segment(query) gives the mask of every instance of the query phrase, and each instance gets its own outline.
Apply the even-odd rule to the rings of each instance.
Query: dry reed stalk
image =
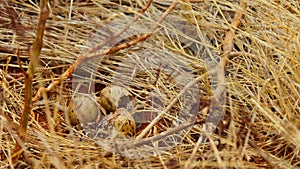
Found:
[[[135,168],[169,168],[217,168],[221,166],[228,168],[300,168],[299,147],[299,114],[300,110],[299,101],[300,67],[299,16],[300,6],[299,2],[294,0],[284,1],[262,1],[258,0],[246,1],[247,5],[243,11],[241,1],[207,0],[181,1],[171,13],[187,20],[193,24],[192,28],[198,32],[191,41],[217,51],[215,57],[226,55],[226,59],[221,59],[223,73],[220,82],[226,78],[226,102],[224,115],[215,132],[208,134],[209,142],[202,142],[199,136],[206,135],[203,129],[205,121],[205,115],[199,113],[199,122],[189,130],[185,132],[181,142],[171,149],[167,150],[161,150],[156,146],[156,154],[151,154],[146,158],[127,158],[113,152],[106,152],[89,138],[64,124],[60,110],[56,110],[52,103],[60,103],[59,99],[68,98],[70,94],[69,79],[58,79],[74,61],[88,49],[86,42],[102,25],[119,18],[127,18],[128,14],[134,14],[133,10],[143,8],[145,2],[139,1],[123,1],[120,5],[114,1],[73,1],[72,5],[68,2],[50,1],[51,13],[48,20],[43,50],[41,54],[41,68],[38,69],[33,82],[33,91],[37,92],[36,84],[42,82],[49,85],[56,80],[61,81],[60,87],[52,88],[49,93],[50,117],[55,113],[64,128],[68,128],[69,134],[56,129],[52,133],[44,115],[46,111],[45,100],[35,102],[33,107],[35,114],[32,114],[29,123],[26,142],[21,146],[25,150],[19,161],[25,167],[49,168],[64,166],[68,168]],[[12,153],[17,139],[16,135],[17,127],[21,117],[20,113],[24,104],[24,88],[23,84],[24,78],[20,71],[15,50],[20,49],[20,64],[27,70],[26,62],[29,55],[28,47],[34,39],[33,35],[38,13],[38,6],[32,1],[20,1],[13,0],[0,2],[0,39],[1,93],[2,97],[0,115],[0,159],[0,166],[13,168],[12,160],[17,154]],[[169,39],[155,34],[146,40],[120,51],[113,58],[121,59],[127,54],[134,54],[139,47],[146,47],[150,44],[159,47],[164,50],[170,50],[180,54],[180,61],[190,59],[194,61],[194,65],[199,67],[203,60],[197,60],[192,54],[182,50],[184,46],[181,41],[173,37]],[[154,27],[156,19],[151,19],[151,14],[160,11],[164,11],[170,6],[168,2],[153,1],[136,22],[148,20]],[[136,140],[137,144],[162,138],[166,134],[171,134],[185,125],[180,125],[173,128],[165,127],[165,132],[153,134],[149,137]],[[97,78],[95,82],[104,85],[112,81],[109,75],[96,74]],[[108,74],[116,72],[110,63],[100,70]],[[170,27],[163,22],[159,24],[169,33],[181,29]],[[242,11],[243,17],[235,20],[236,11]],[[205,109],[209,112],[209,106],[204,104]],[[230,47],[226,54],[225,46]],[[113,60],[111,64],[120,62]],[[179,94],[175,90],[171,94]],[[147,151],[142,148],[138,151]],[[213,95],[207,95],[208,99]],[[57,95],[63,96],[58,99]]]

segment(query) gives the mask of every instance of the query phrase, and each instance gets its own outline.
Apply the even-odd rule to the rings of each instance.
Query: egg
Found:
[[[103,117],[99,123],[92,122],[86,123],[81,123],[84,133],[88,136],[94,139],[101,138],[117,138],[132,137],[135,135],[136,131],[136,123],[133,117],[127,110],[128,109],[120,108],[114,112],[108,115]]]
[[[119,108],[126,108],[130,107],[130,103],[132,99],[132,96],[130,92],[125,88],[120,86],[114,85],[109,85],[103,89],[100,94],[100,96],[98,99],[98,101],[103,108],[108,112],[113,112],[117,110]]]
[[[101,117],[101,113],[99,108],[97,104],[94,100],[92,96],[86,95],[88,96],[82,95],[78,95],[80,96],[76,96],[73,100],[71,100],[69,105],[68,110],[69,119],[72,125],[76,125],[82,123],[94,122],[100,119]]]
[[[115,111],[110,119],[107,120],[111,123],[115,130],[117,130],[121,135],[126,136],[134,136],[136,131],[136,123],[132,115],[124,108],[120,108]]]

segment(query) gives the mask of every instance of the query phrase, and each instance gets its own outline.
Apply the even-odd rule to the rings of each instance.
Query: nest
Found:
[[[17,133],[24,105],[24,79],[22,69],[28,69],[31,45],[34,40],[40,5],[31,1],[0,1],[0,39],[1,93],[0,127],[1,167],[35,168],[163,168],[287,168],[300,167],[299,160],[300,136],[299,113],[299,76],[300,44],[299,40],[300,10],[299,2],[295,1],[284,2],[274,1],[267,2],[257,1],[247,2],[245,7],[237,1],[180,1],[162,22],[158,23],[159,19],[173,2],[153,1],[142,16],[139,12],[146,4],[142,1],[72,1],[68,2],[52,1],[48,4],[50,8],[50,14],[47,20],[42,51],[38,68],[33,80],[33,94],[37,93],[41,86],[47,87],[55,80],[61,80],[60,84],[33,103],[27,130],[26,141],[20,144],[24,151],[16,164],[11,161],[19,153],[14,151],[15,143],[21,141]],[[118,86],[127,90],[130,95],[128,102],[115,107],[125,109],[136,126],[129,136],[119,135],[118,130],[112,130],[104,137],[91,136],[85,132],[86,127],[71,123],[67,117],[69,104],[75,97],[82,95],[91,97],[97,106],[101,107],[96,98],[101,97],[101,91],[106,87],[112,85]],[[61,75],[80,57],[97,45],[112,37],[134,19],[137,14],[141,17],[120,35],[111,39],[95,51],[106,50],[125,44],[129,47],[104,55],[96,55],[82,62],[71,76],[61,79]],[[140,36],[149,33],[155,25],[160,25],[150,36],[133,45],[127,45]],[[231,26],[237,12],[241,12],[243,16],[238,27]],[[232,50],[226,53],[227,37],[233,31]],[[223,74],[219,67],[225,55],[228,59]],[[98,118],[91,126],[97,127],[104,118]],[[113,114],[115,110],[104,112],[100,107],[104,117]],[[109,123],[120,124],[112,122],[115,118],[109,118]],[[226,79],[220,79],[220,74]]]

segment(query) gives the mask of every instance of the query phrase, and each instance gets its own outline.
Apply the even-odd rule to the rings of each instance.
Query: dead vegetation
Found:
[[[0,65],[1,69],[0,114],[0,168],[196,168],[299,168],[300,132],[299,96],[300,92],[300,34],[300,5],[298,1],[263,1],[259,0],[247,1],[203,0],[181,1],[111,1],[89,0],[69,1],[53,0],[46,4],[49,9],[49,16],[40,15],[40,3],[26,0],[6,0],[0,2]],[[71,126],[66,116],[70,102],[78,94],[99,97],[101,89],[111,84],[125,87],[133,96],[134,103],[129,106],[137,125],[135,135],[129,138],[120,138],[114,135],[107,138],[91,138],[86,136],[78,126]],[[32,49],[40,25],[39,16],[44,16],[46,23],[43,39],[41,52],[38,56],[39,64],[33,73],[32,90],[33,97],[27,95],[29,90],[25,87],[26,75],[25,71],[32,69],[29,62],[34,62]],[[27,127],[22,132],[26,133],[26,139],[20,133],[20,126],[26,124],[21,119],[23,112],[29,111],[30,115]],[[26,99],[33,99],[32,107]]]

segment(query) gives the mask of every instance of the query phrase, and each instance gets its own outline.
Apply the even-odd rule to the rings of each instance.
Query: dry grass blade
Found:
[[[101,51],[95,52],[96,50],[100,50],[105,44],[110,42],[113,39],[117,37],[126,30],[139,18],[139,14],[119,32],[108,39],[97,45],[89,49],[88,52],[78,57],[78,59],[60,76],[59,80],[57,80],[51,83],[45,90],[47,92],[51,91],[51,90],[61,82],[61,80],[65,79],[71,76],[77,68],[78,67],[86,60],[91,58],[100,56],[105,55],[113,54],[123,49],[127,48],[145,40],[155,31],[158,26],[158,25],[172,9],[176,6],[177,2],[174,2],[161,18],[158,20],[158,24],[156,25],[150,33],[142,35],[131,41],[115,46],[108,50]],[[33,99],[33,101],[34,101],[38,100],[40,96],[43,89],[44,88],[40,88]],[[152,1],[149,1],[146,5],[140,12],[141,14],[144,13],[147,8],[148,8]]]
[[[40,2],[24,0],[1,0],[0,8],[0,168],[172,168],[300,168],[300,30],[300,5],[298,0],[279,1],[275,0],[192,0],[188,1],[132,0],[113,1],[91,0],[49,1],[46,6],[50,8],[45,28],[36,28],[39,24]],[[125,103],[116,101],[124,107],[115,106],[116,110],[124,109],[128,118],[114,110],[108,111],[97,102],[104,88],[113,86],[126,90]],[[77,96],[83,96],[83,109],[90,113],[89,122],[79,124],[71,123],[67,115],[70,111],[76,115],[71,106]],[[18,135],[18,126],[27,126],[25,139]],[[28,71],[32,69],[32,93],[28,88]],[[32,111],[28,115],[28,125],[24,123],[23,109]],[[137,123],[128,136],[124,130],[133,122]],[[93,106],[96,113],[103,112],[100,116],[92,116],[89,105]],[[36,32],[44,30],[43,44]],[[36,37],[38,42],[32,51],[30,49]],[[30,93],[36,94],[31,105],[30,101]],[[42,90],[48,91],[42,98]],[[18,166],[14,164],[13,159],[17,160]],[[17,142],[19,149],[14,149]],[[125,127],[118,128],[123,123]]]

